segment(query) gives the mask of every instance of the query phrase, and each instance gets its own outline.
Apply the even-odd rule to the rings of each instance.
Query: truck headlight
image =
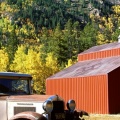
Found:
[[[69,100],[67,103],[67,107],[70,111],[74,111],[76,106],[75,101],[73,100]]]
[[[47,113],[51,113],[53,109],[53,102],[50,100],[46,100],[43,104],[43,108],[46,112]]]

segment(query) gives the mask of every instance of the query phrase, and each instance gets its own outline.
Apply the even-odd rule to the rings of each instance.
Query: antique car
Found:
[[[31,118],[32,116],[36,116],[36,114],[32,114],[29,112],[41,113],[45,111],[42,108],[43,103],[46,99],[50,97],[50,95],[36,95],[32,93],[32,89],[31,85],[32,77],[31,75],[27,74],[12,72],[0,72],[0,120],[8,120],[13,116],[19,113],[27,111],[31,114]],[[38,113],[37,116],[38,118]]]
[[[75,110],[75,106],[76,106],[74,99],[73,101],[72,99],[67,102],[66,107],[67,107],[65,110],[65,103],[63,99],[59,96],[58,95],[54,95],[50,97],[44,102],[42,108],[43,106],[44,112],[40,114],[32,112],[24,112],[17,114],[10,119],[11,120],[22,120],[20,119],[25,120],[84,120],[83,115],[85,115],[89,116],[90,115],[86,112],[81,110],[82,111],[79,111]],[[32,116],[33,114],[34,116],[34,117]]]
[[[32,88],[31,86],[32,76],[28,74],[19,73],[11,72],[0,72],[0,119],[3,120],[80,120],[82,119],[82,115],[88,115],[88,113],[84,111],[76,111],[75,108],[75,102],[74,100],[70,100],[65,104],[64,100],[59,96],[57,95],[38,95],[32,94]]]

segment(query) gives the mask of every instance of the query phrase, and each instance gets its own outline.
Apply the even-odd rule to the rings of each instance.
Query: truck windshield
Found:
[[[29,80],[23,80],[19,79],[21,80],[10,79],[6,79],[0,78],[0,95],[3,94],[8,94],[12,95],[10,94],[17,95],[26,94],[30,94],[29,85]]]

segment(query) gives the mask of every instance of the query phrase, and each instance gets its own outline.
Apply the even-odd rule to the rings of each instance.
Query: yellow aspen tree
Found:
[[[111,38],[110,33],[112,35],[114,32],[115,27],[114,24],[115,24],[114,19],[116,18],[113,18],[113,15],[109,16],[108,18],[104,17],[101,17],[100,20],[101,22],[99,24],[99,30],[96,37],[97,39],[97,44],[99,45],[107,43],[114,42],[112,40],[112,36]]]
[[[98,31],[97,40],[97,44],[99,45],[107,43],[106,42],[106,40],[104,34],[102,34],[99,32]]]
[[[29,58],[32,58],[34,63],[33,62],[34,66],[31,67],[35,69],[34,70],[33,73],[30,74],[33,74],[34,82],[34,89],[36,92],[37,93],[41,94],[45,94],[45,90],[46,88],[45,83],[46,79],[55,73],[59,71],[57,59],[58,58],[54,57],[53,53],[48,53],[46,59],[46,61],[42,62],[42,60],[40,58],[41,54],[40,56],[40,53],[32,53],[32,50],[31,52],[31,56],[33,56],[33,58],[31,57]],[[32,55],[34,54],[35,56]]]
[[[104,24],[99,24],[99,27],[103,29],[105,29],[107,27],[110,32],[114,31],[113,30],[114,24],[113,26],[112,16],[109,16],[107,20],[105,17],[101,17],[101,22],[104,22]]]
[[[26,61],[26,65],[25,63],[26,67],[26,73],[28,73],[32,75],[34,84],[33,85],[33,89],[35,93],[40,94],[44,94],[45,92],[45,80],[46,78],[45,73],[46,75],[45,70],[46,72],[45,68],[44,63],[43,64],[40,57],[40,53],[38,51],[34,50],[31,48],[28,50],[28,53],[26,57],[27,58]]]
[[[120,5],[116,5],[112,7],[114,12],[118,15],[120,15]]]
[[[108,23],[107,21],[105,25],[107,25],[105,26],[109,28],[110,32],[113,32],[113,28],[114,26],[112,20],[112,18],[110,16],[108,19]]]
[[[12,71],[21,72],[25,73],[26,71],[25,65],[26,57],[25,51],[25,47],[26,46],[22,45],[20,47],[19,45],[17,52],[16,50],[15,56],[13,62],[10,66],[10,70]]]
[[[38,53],[31,48],[30,47],[27,54],[25,54],[26,47],[22,45],[18,47],[18,49],[15,54],[14,60],[12,64],[10,66],[11,71],[21,72],[23,73],[27,73],[32,75],[34,81],[33,88],[36,93],[41,93],[41,92],[43,89],[44,88],[40,86],[42,86],[41,83],[41,78],[42,70],[44,70],[40,68],[42,68],[42,65],[40,61],[40,53]]]
[[[0,49],[0,71],[7,71],[7,68],[9,64],[9,60],[8,55],[5,51],[4,49]]]
[[[48,53],[46,59],[46,67],[48,70],[48,76],[49,74],[48,78],[51,74],[52,75],[59,71],[59,68],[57,59],[54,55],[53,53]]]
[[[75,62],[71,60],[73,59],[69,59],[67,64],[66,67],[67,68],[74,64]]]

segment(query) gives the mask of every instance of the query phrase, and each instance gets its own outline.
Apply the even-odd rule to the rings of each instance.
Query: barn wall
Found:
[[[108,89],[108,93],[109,107],[109,113],[113,113],[111,114],[116,113],[114,114],[119,113],[120,113],[120,67],[116,69],[108,74],[108,87],[109,85]]]
[[[69,99],[73,99],[75,100],[77,105],[77,109],[81,109],[86,111],[90,113],[100,113],[105,114],[103,113],[108,113],[108,95],[107,81],[107,77],[106,75],[103,75],[99,76],[93,76],[83,77],[69,78],[51,79],[47,79],[46,84],[46,94],[49,95],[53,94],[57,94],[64,98],[64,99],[66,103]]]
[[[80,54],[78,56],[78,61],[90,60],[93,59],[104,58],[109,57],[116,56],[120,55],[120,48],[116,48],[118,49],[113,49],[102,51],[95,52]]]

